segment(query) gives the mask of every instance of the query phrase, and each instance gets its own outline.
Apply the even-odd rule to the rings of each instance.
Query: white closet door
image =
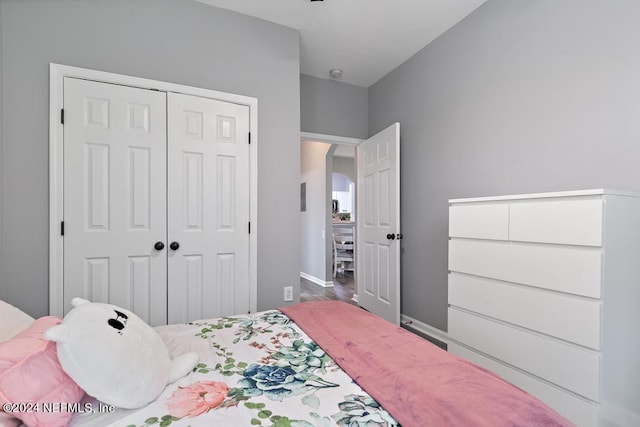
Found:
[[[166,248],[157,251],[154,246],[157,241],[166,244],[166,93],[70,78],[64,78],[64,312],[69,312],[71,298],[78,296],[97,302],[109,302],[131,310],[152,325],[166,324]]]
[[[248,143],[249,107],[201,97],[168,93],[168,243],[169,274],[168,283],[168,322],[176,323],[249,311],[249,149]]]

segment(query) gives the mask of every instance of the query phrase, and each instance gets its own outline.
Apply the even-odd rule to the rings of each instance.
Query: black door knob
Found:
[[[175,242],[170,243],[169,248],[174,251],[178,250],[180,246],[179,243],[174,241]]]
[[[399,240],[403,239],[403,235],[402,233],[398,233],[397,235],[397,239]]]
[[[154,244],[154,249],[158,251],[159,251],[163,250],[165,246],[163,242],[159,241]]]
[[[396,238],[395,234],[391,233],[390,233],[386,235],[387,239],[391,240],[395,240],[395,236]]]

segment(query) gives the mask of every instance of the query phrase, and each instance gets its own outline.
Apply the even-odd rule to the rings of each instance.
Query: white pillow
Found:
[[[8,341],[11,338],[29,327],[35,319],[30,316],[19,309],[4,301],[0,300],[0,342]]]

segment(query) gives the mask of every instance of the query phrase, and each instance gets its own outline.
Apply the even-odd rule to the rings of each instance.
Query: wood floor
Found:
[[[355,284],[352,275],[348,273],[346,274],[339,274],[333,279],[334,287],[324,287],[301,277],[300,297],[300,301],[337,300],[345,302],[354,305],[358,304],[352,299],[355,292]]]

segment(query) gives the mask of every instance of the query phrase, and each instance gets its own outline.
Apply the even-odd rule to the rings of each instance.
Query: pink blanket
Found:
[[[338,301],[318,301],[279,308],[298,325],[319,345],[363,388],[375,399],[404,427],[419,426],[567,426],[573,425],[537,399],[494,374],[446,351],[415,335],[359,308]]]

